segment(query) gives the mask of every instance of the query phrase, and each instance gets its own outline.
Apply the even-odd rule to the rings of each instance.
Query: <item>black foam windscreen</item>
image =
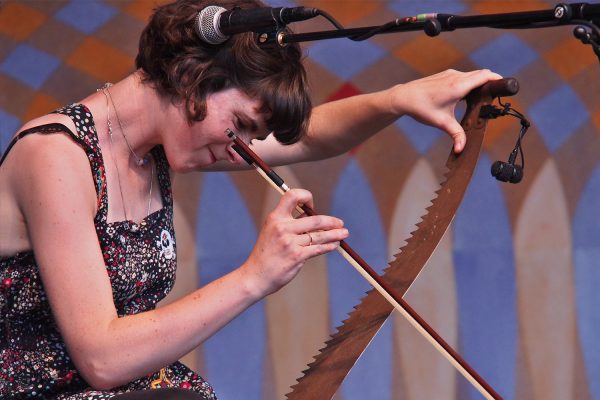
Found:
[[[492,176],[498,180],[503,182],[518,183],[522,180],[523,176],[523,170],[521,166],[515,164],[499,161],[497,161],[492,164],[491,168],[491,172]]]

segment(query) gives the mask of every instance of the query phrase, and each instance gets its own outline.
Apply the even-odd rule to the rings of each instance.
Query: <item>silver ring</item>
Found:
[[[305,233],[307,234],[309,238],[309,242],[307,246],[311,246],[313,242],[312,236],[311,236],[310,232]]]

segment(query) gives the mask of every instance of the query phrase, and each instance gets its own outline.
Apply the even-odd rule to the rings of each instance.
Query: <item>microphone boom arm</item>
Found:
[[[452,31],[458,29],[483,27],[498,29],[532,29],[545,28],[569,25],[578,25],[573,33],[582,43],[591,45],[600,62],[600,30],[597,25],[600,20],[600,4],[578,3],[567,4],[559,3],[553,9],[518,12],[463,16],[448,14],[421,14],[415,17],[400,18],[382,25],[344,29],[339,29],[323,31],[300,33],[290,33],[285,30],[280,30],[275,34],[263,35],[258,39],[262,42],[269,41],[275,41],[282,46],[292,43],[341,38],[349,38],[356,41],[364,40],[378,34],[403,32],[423,30],[428,36],[436,36],[443,32]]]

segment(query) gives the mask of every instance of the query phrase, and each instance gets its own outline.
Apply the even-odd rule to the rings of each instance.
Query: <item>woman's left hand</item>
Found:
[[[447,70],[437,74],[395,86],[391,90],[390,102],[392,111],[397,115],[407,114],[418,121],[445,131],[450,135],[454,143],[453,148],[456,153],[460,153],[464,148],[466,141],[465,132],[455,117],[454,113],[456,104],[472,90],[482,85],[488,81],[501,79],[503,77],[489,70],[485,69],[468,72],[461,72],[454,70]]]

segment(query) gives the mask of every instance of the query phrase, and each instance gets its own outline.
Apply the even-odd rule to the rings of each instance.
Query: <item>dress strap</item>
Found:
[[[94,121],[90,110],[84,104],[73,104],[57,109],[53,113],[65,115],[69,117],[75,125],[76,130],[72,137],[82,146],[88,157],[93,176],[97,197],[97,207],[96,222],[106,221],[108,207],[107,188],[104,162]]]
[[[19,140],[29,134],[34,133],[48,134],[51,133],[64,132],[75,138],[77,138],[70,129],[64,125],[59,123],[51,123],[30,128],[19,133],[12,139],[7,148],[0,161],[1,166],[6,157],[12,148],[17,142]]]

